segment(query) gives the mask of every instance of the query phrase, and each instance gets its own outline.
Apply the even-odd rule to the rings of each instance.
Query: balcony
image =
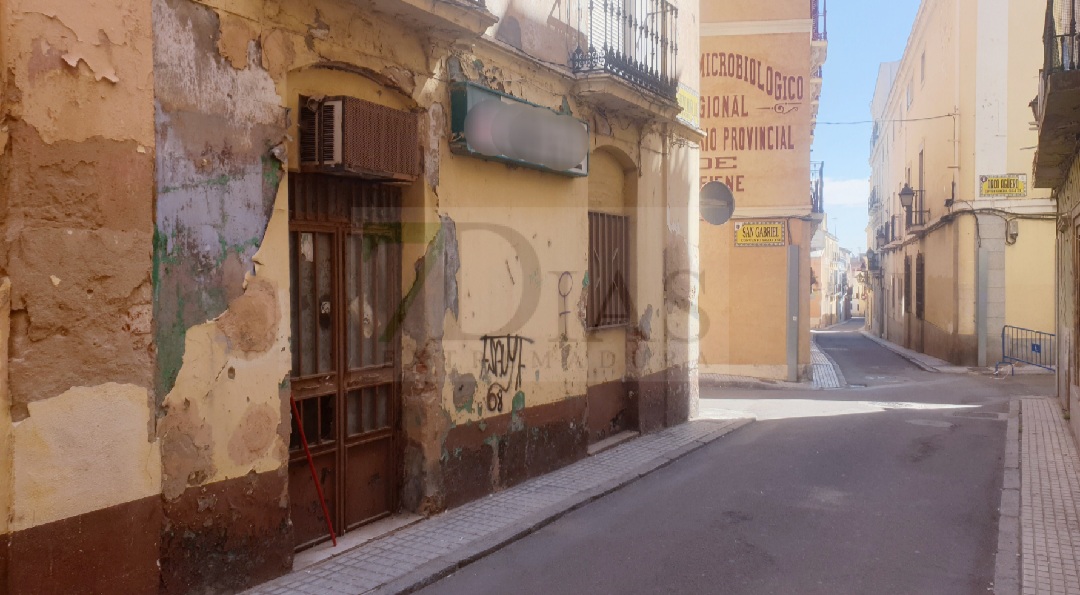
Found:
[[[908,211],[907,216],[907,223],[908,233],[913,233],[925,227],[931,219],[930,211],[917,209]]]
[[[811,162],[810,172],[811,171],[810,181],[811,191],[810,190],[812,213],[824,213],[824,208],[823,199],[824,201],[823,190],[824,178],[823,174],[824,162]]]
[[[827,0],[811,0],[812,41],[811,46],[811,67],[816,68],[822,66],[825,62],[827,58]]]
[[[1039,128],[1039,140],[1035,160],[1034,183],[1036,187],[1053,188],[1061,185],[1065,180],[1076,146],[1076,139],[1080,133],[1080,119],[1075,116],[1080,107],[1080,36],[1077,29],[1077,11],[1079,3],[1075,0],[1049,0],[1044,31],[1044,64],[1041,72],[1039,95],[1033,108]]]
[[[485,0],[459,0],[439,2],[428,0],[373,0],[372,7],[375,11],[392,17],[400,24],[424,31],[445,33],[455,38],[479,37],[499,19],[486,8]]]
[[[570,66],[579,76],[577,90],[582,99],[598,105],[636,111],[641,109],[673,118],[680,111],[677,103],[678,81],[676,77],[677,53],[677,8],[668,0],[591,0],[584,10],[582,30],[585,38],[571,54]],[[642,89],[647,92],[643,105]]]
[[[823,81],[823,66],[819,66],[811,69],[809,80],[810,86],[810,97],[812,102],[819,102]]]
[[[811,0],[811,15],[813,27],[812,36],[812,41],[827,41],[827,0]]]

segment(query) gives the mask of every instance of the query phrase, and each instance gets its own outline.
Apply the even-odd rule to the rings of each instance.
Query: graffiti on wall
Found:
[[[520,389],[523,369],[525,368],[524,345],[534,343],[531,339],[518,335],[509,335],[490,336],[486,335],[482,337],[481,378],[490,383],[486,399],[487,410],[493,412],[502,412],[504,408],[504,400],[507,392]]]
[[[569,271],[565,271],[560,274],[558,285],[558,290],[560,298],[559,317],[559,328],[560,336],[565,339],[568,335],[568,318],[571,313],[568,304],[568,298],[573,287],[573,276]]]

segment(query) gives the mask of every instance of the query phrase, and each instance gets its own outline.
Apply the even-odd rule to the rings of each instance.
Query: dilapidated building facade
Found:
[[[233,591],[289,571],[294,551],[326,539],[327,516],[339,534],[401,510],[436,513],[586,456],[588,445],[624,431],[650,431],[688,419],[696,396],[698,130],[677,99],[696,113],[697,3],[635,0],[616,13],[578,2],[366,0],[162,0],[85,4],[47,0],[0,0],[0,590],[22,593]]]

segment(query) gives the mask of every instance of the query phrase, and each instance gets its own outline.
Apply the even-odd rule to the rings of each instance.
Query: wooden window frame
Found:
[[[908,314],[912,313],[912,263],[909,255],[905,255],[904,265],[903,298],[903,305],[904,313]]]
[[[923,320],[925,316],[925,263],[923,254],[921,252],[916,256],[915,271],[915,312],[917,319]]]

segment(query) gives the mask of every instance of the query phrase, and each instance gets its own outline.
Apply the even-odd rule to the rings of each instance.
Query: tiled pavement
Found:
[[[817,389],[832,389],[841,388],[846,384],[843,380],[843,376],[835,362],[817,346],[816,342],[811,340],[811,360],[813,368],[813,386]]]
[[[1078,508],[1080,501],[1080,456],[1056,400],[1048,398],[1026,398],[1021,400],[1020,487],[1020,514],[1022,594],[1039,594],[1080,593],[1080,518]]]
[[[700,377],[701,383],[708,383],[758,389],[806,389],[811,387],[815,389],[836,389],[846,387],[846,382],[842,373],[831,357],[818,348],[817,343],[811,340],[812,384],[801,382],[792,382],[772,380],[765,380],[747,377],[729,375],[701,373]]]
[[[374,591],[391,593],[415,589],[427,584],[511,541],[526,535],[563,515],[728,433],[748,422],[745,418],[724,420],[696,420],[624,443],[551,473],[415,524],[314,565],[259,586],[248,592],[254,594],[360,594]]]

